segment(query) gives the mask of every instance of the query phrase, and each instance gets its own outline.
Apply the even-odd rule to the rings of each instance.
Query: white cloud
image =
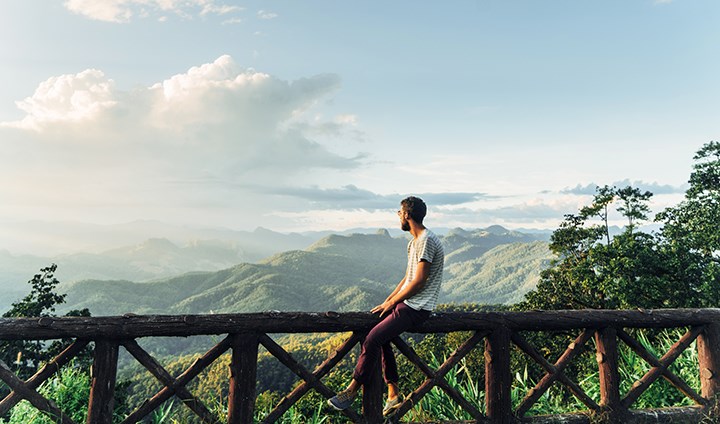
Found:
[[[4,206],[0,219],[11,219],[12,215],[48,219],[46,215],[99,222],[149,218],[162,219],[170,213],[184,216],[222,210],[240,219],[256,218],[280,206],[275,195],[246,188],[261,183],[269,187],[291,183],[301,184],[308,170],[319,169],[344,171],[362,165],[362,156],[356,153],[343,156],[332,151],[324,144],[313,138],[314,128],[328,122],[293,125],[304,112],[320,107],[340,86],[336,75],[318,75],[291,81],[239,66],[227,55],[212,62],[198,66],[146,87],[127,91],[121,90],[100,70],[90,70],[50,78],[39,86],[33,95],[17,103],[26,115],[18,121],[0,123],[0,142],[4,151],[0,158],[0,181],[13,181],[13,185],[0,185],[0,193]],[[297,208],[299,202],[295,199],[291,206]]]
[[[273,12],[262,10],[258,10],[257,14],[259,18],[267,20],[277,18],[278,14]]]
[[[172,13],[184,18],[189,19],[196,15],[201,16],[210,15],[225,15],[242,11],[242,7],[219,3],[214,0],[66,0],[64,6],[72,12],[84,16],[90,19],[118,23],[125,23],[130,21],[135,17],[147,18],[154,15],[158,15],[158,20],[163,21],[168,18],[162,14]]]
[[[28,114],[20,122],[0,123],[0,125],[36,130],[40,130],[46,126],[62,122],[78,122],[91,120],[98,117],[103,111],[113,107],[117,103],[114,93],[114,81],[105,78],[104,72],[94,69],[89,69],[74,75],[63,75],[51,78],[40,84],[33,95],[21,101],[16,102],[17,106]]]

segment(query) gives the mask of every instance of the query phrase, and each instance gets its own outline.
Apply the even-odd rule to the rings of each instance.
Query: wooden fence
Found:
[[[399,338],[392,342],[426,377],[425,381],[408,396],[393,419],[397,421],[434,387],[438,387],[473,417],[473,422],[503,423],[520,422],[564,422],[569,423],[606,422],[702,422],[708,415],[720,389],[720,309],[664,309],[660,310],[596,310],[460,313],[437,313],[413,331],[420,333],[440,333],[468,331],[470,336],[439,368],[433,369],[419,357],[413,349]],[[43,397],[36,389],[89,344],[95,346],[87,424],[111,424],[119,347],[123,347],[165,386],[121,422],[138,423],[171,397],[176,396],[204,422],[252,423],[255,411],[257,360],[260,344],[304,381],[281,400],[262,422],[275,422],[308,391],[313,390],[328,398],[335,393],[321,381],[362,339],[378,318],[368,313],[268,313],[169,316],[76,317],[0,318],[0,340],[44,340],[70,338],[73,343],[29,379],[22,380],[0,360],[0,378],[13,391],[0,402],[0,416],[4,415],[22,399],[65,424],[74,422],[52,401]],[[227,335],[178,376],[174,377],[154,358],[139,346],[135,339],[144,337],[210,335]],[[317,332],[352,332],[351,336],[313,372],[305,368],[267,335],[275,333],[312,333]],[[187,388],[188,383],[227,351],[231,351],[228,409],[227,417],[217,418]],[[485,349],[485,407],[483,412],[446,382],[445,375],[473,349]],[[512,374],[510,356],[513,345],[543,368],[546,374],[514,408],[510,398]],[[553,383],[562,384],[588,408],[584,413],[534,417],[525,415]],[[599,376],[599,399],[593,399],[563,371],[580,350],[593,337]],[[697,406],[649,410],[633,410],[632,406],[643,392],[661,376],[694,402]],[[660,359],[653,355],[625,330],[634,328],[690,328]],[[379,373],[363,390],[362,411],[350,409],[343,412],[351,422],[381,423],[383,385]],[[650,370],[625,393],[621,393],[618,365],[618,345],[623,342],[650,365]],[[540,353],[542,346],[533,346],[521,334],[538,331],[563,331],[577,333],[577,337],[557,359],[547,358]],[[699,394],[668,368],[694,340],[697,346],[701,389]]]

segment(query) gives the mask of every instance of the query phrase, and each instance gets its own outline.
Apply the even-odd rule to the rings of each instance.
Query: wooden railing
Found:
[[[720,393],[720,309],[666,309],[625,311],[599,310],[463,313],[437,313],[413,331],[420,333],[442,333],[469,330],[470,337],[437,369],[433,369],[400,337],[392,342],[426,377],[425,381],[408,396],[392,420],[398,421],[434,387],[441,389],[477,422],[508,423],[519,421],[585,423],[590,420],[606,422],[646,422],[646,416],[655,416],[653,422],[698,422],[709,414],[716,395]],[[22,380],[4,363],[0,362],[0,378],[13,391],[0,402],[0,416],[4,415],[22,399],[65,424],[73,422],[55,403],[39,394],[37,388],[90,344],[94,346],[91,389],[87,422],[93,424],[111,424],[118,355],[121,345],[165,386],[124,419],[122,423],[135,423],[148,416],[165,401],[176,396],[204,422],[252,423],[255,411],[258,347],[262,346],[302,379],[302,383],[280,401],[262,422],[275,422],[310,389],[328,398],[335,393],[321,381],[361,340],[378,318],[368,313],[266,313],[170,316],[146,316],[49,318],[0,318],[0,340],[45,340],[67,338],[75,341],[28,380]],[[228,335],[175,378],[135,341],[142,337],[210,335]],[[351,336],[328,358],[313,371],[308,370],[267,335],[275,333],[311,333],[316,332],[352,332]],[[220,420],[187,389],[188,383],[229,349],[231,351],[228,414]],[[485,349],[485,409],[481,411],[446,381],[445,375],[473,349]],[[585,413],[528,418],[527,412],[553,383],[562,384],[588,408]],[[518,405],[513,408],[511,399],[511,352],[513,345],[543,368],[546,374]],[[692,400],[697,406],[649,410],[632,410],[635,400],[661,376]],[[564,372],[569,362],[594,337],[599,377],[599,399],[594,399]],[[661,358],[655,357],[630,335],[632,328],[690,328]],[[621,393],[618,365],[618,342],[624,343],[650,364],[650,370],[625,393]],[[577,337],[557,360],[544,357],[520,332],[561,331],[578,333]],[[343,412],[351,422],[382,423],[382,383],[379,372],[364,389],[362,412],[349,409]],[[697,344],[701,389],[699,393],[670,371],[669,366],[694,340]]]

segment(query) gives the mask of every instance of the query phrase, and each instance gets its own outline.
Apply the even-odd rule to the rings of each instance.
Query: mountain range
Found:
[[[385,229],[372,234],[328,235],[301,249],[292,249],[275,254],[257,262],[240,262],[220,270],[185,273],[181,275],[144,282],[130,281],[126,279],[88,279],[62,284],[60,290],[67,293],[67,303],[61,310],[89,307],[93,315],[216,313],[251,312],[271,310],[294,311],[350,311],[367,310],[381,302],[403,277],[406,261],[407,234],[395,238]],[[543,234],[526,234],[495,226],[484,229],[473,230],[453,229],[442,236],[446,254],[445,275],[440,302],[514,303],[535,286],[541,269],[547,266],[552,257],[547,245],[547,236]],[[167,241],[154,240],[148,244],[162,252],[175,251]],[[233,255],[206,256],[205,260],[234,260]],[[176,257],[171,256],[156,265],[168,268]],[[152,264],[149,259],[142,263],[147,267]],[[138,261],[147,257],[139,253]]]

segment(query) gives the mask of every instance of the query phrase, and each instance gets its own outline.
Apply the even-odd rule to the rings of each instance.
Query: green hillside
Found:
[[[349,311],[366,310],[381,302],[402,278],[405,270],[407,238],[390,236],[387,231],[381,230],[375,234],[329,235],[303,250],[294,250],[277,254],[255,264],[245,263],[217,272],[197,272],[148,283],[117,281],[87,280],[66,285],[62,288],[68,293],[65,309],[89,308],[94,315],[116,315],[125,313],[156,314],[255,312],[270,310],[295,311]],[[541,267],[545,265],[550,256],[546,242],[520,242],[526,236],[496,227],[493,231],[481,230],[469,232],[454,230],[444,238],[447,256],[444,289],[440,302],[508,303],[518,301],[523,294],[534,286]],[[482,252],[476,257],[468,252]]]
[[[450,263],[445,270],[445,280],[443,286],[443,302],[473,302],[483,304],[511,304],[522,300],[524,295],[535,287],[539,279],[539,271],[548,266],[552,255],[546,242],[537,241],[528,243],[515,243],[496,246],[476,259]]]

